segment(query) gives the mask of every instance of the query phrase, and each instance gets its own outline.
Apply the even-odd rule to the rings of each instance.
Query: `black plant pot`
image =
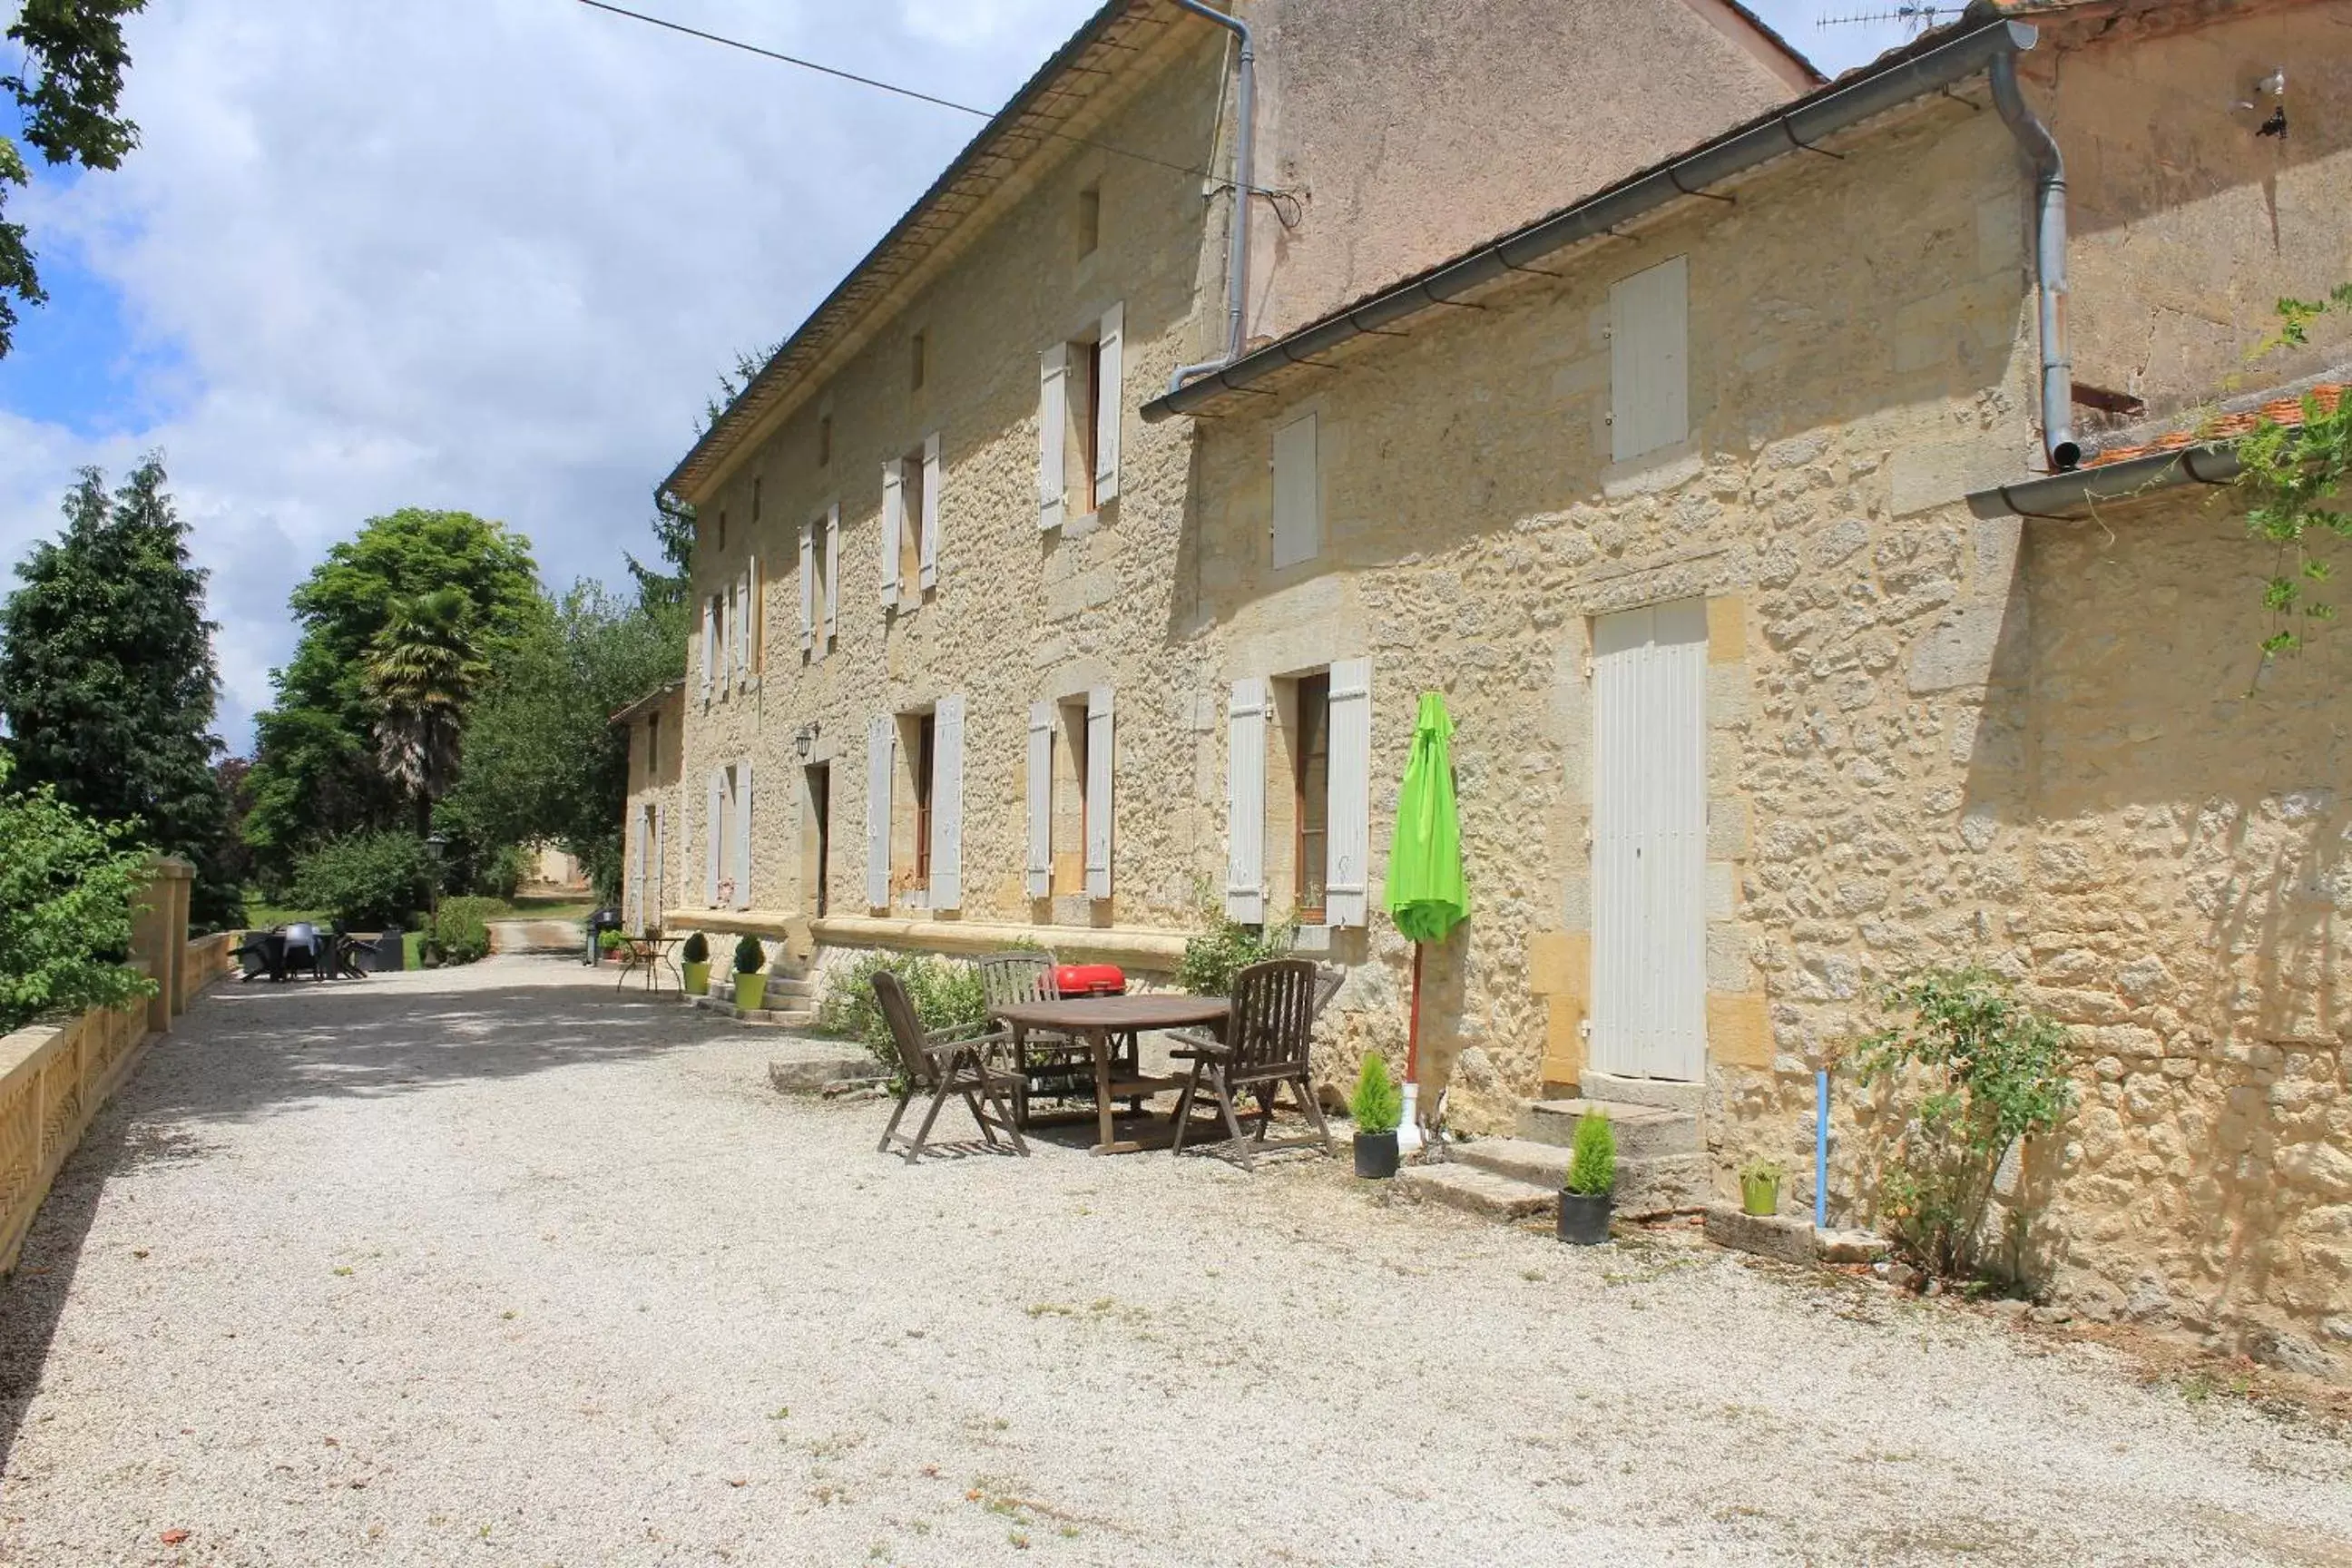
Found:
[[[1394,1177],[1399,1170],[1401,1155],[1397,1131],[1391,1130],[1384,1132],[1358,1132],[1353,1135],[1354,1169],[1357,1176],[1370,1179],[1385,1179]]]
[[[1611,1217],[1613,1202],[1612,1194],[1583,1195],[1563,1190],[1559,1195],[1557,1221],[1557,1236],[1562,1243],[1585,1246],[1599,1245],[1609,1240]]]

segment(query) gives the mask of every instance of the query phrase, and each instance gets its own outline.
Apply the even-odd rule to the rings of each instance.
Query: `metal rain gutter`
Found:
[[[2081,521],[2091,515],[2088,509],[2099,502],[2127,502],[2155,492],[2197,484],[2219,487],[2232,484],[2243,468],[2234,441],[2206,443],[2149,454],[2105,465],[2042,476],[1972,493],[1966,498],[1972,513],[1984,518],[2014,516],[2041,521]]]
[[[1246,308],[1250,258],[1251,200],[1255,183],[1255,46],[1252,29],[1237,16],[1220,12],[1196,0],[1173,0],[1176,5],[1230,30],[1237,40],[1234,193],[1228,249],[1227,334],[1224,354],[1213,361],[1179,367],[1171,377],[1170,393],[1175,394],[1192,378],[1238,362],[1246,349]]]
[[[1923,95],[1982,72],[1995,60],[2035,47],[2039,31],[2027,24],[1998,19],[1872,73],[1832,86],[1762,120],[1634,176],[1518,232],[1195,379],[1142,407],[1140,416],[1150,423],[1192,412],[1229,391],[1237,391],[1360,336],[1374,334],[1435,304],[1446,304],[1548,257],[1796,151],[1812,151],[1826,138]]]
[[[2073,429],[2073,369],[2067,323],[2068,199],[2065,163],[2059,143],[2026,101],[2019,84],[2014,54],[2004,54],[1991,62],[1990,79],[1997,110],[2034,165],[2037,191],[2036,288],[2041,367],[2041,402],[2045,452],[2053,468],[2062,471],[2077,468],[2083,454]]]

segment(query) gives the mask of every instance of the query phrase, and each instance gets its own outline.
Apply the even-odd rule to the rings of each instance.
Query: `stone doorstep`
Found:
[[[694,1007],[718,1013],[735,1021],[756,1026],[799,1029],[806,1028],[814,1020],[814,1011],[806,1009],[771,1009],[747,1010],[736,1007],[727,997],[703,995],[688,998]]]
[[[1496,1220],[1515,1220],[1556,1212],[1557,1187],[1547,1187],[1469,1164],[1451,1163],[1404,1167],[1393,1180],[1398,1189],[1410,1195]]]
[[[1800,1265],[1873,1262],[1886,1255],[1887,1245],[1884,1239],[1864,1231],[1816,1230],[1808,1217],[1794,1215],[1751,1216],[1736,1205],[1717,1202],[1706,1205],[1704,1227],[1706,1239],[1717,1245]]]
[[[1612,1124],[1620,1163],[1660,1156],[1704,1153],[1697,1116],[1694,1113],[1638,1104],[1581,1099],[1529,1102],[1521,1109],[1517,1130],[1520,1140],[1565,1147],[1572,1146],[1576,1122],[1590,1110],[1607,1114]]]
[[[1628,1217],[1700,1206],[1708,1197],[1711,1182],[1710,1162],[1705,1154],[1676,1154],[1618,1160],[1615,1212]],[[1558,1144],[1521,1139],[1479,1138],[1449,1145],[1448,1160],[1534,1184],[1555,1194],[1563,1186],[1571,1152]]]
[[[1586,1100],[1604,1101],[1615,1105],[1640,1105],[1697,1115],[1704,1110],[1706,1088],[1703,1083],[1622,1077],[1586,1069],[1575,1091]]]

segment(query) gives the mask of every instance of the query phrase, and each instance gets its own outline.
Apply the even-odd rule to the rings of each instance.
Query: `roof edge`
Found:
[[[1715,184],[1812,146],[1823,138],[1981,71],[2000,54],[2031,49],[2038,40],[2035,27],[2007,17],[1978,18],[1945,29],[1808,94],[1622,178],[1591,195],[1330,313],[1142,406],[1140,416],[1149,423],[1194,412],[1228,392],[1241,392],[1282,369],[1527,268],[1528,264],[1698,193]]]

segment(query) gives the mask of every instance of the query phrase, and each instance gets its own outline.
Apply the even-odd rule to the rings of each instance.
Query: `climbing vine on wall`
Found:
[[[2299,423],[2286,424],[2266,417],[2238,445],[2242,468],[2239,483],[2250,494],[2249,525],[2255,537],[2272,543],[2276,560],[2264,587],[2264,604],[2277,624],[2262,646],[2266,656],[2300,648],[2308,624],[2335,620],[2337,607],[2325,594],[2332,578],[2331,547],[2352,537],[2352,517],[2339,504],[2348,463],[2352,463],[2352,395],[2329,402],[2306,392]],[[2276,306],[2280,329],[2256,353],[2306,345],[2313,324],[2328,314],[2352,314],[2352,282],[2338,286],[2325,302],[2284,299]]]

